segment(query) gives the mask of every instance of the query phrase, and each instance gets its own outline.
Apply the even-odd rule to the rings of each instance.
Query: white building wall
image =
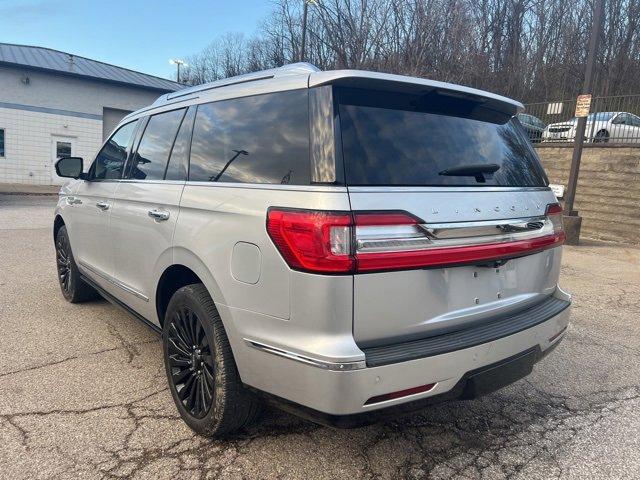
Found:
[[[133,111],[150,104],[164,92],[128,85],[120,85],[94,80],[11,66],[0,65],[0,129],[5,129],[5,157],[0,157],[0,183],[51,184],[53,168],[52,135],[61,135],[75,138],[75,150],[71,153],[84,158],[86,171],[103,141],[103,116],[105,111]],[[109,125],[104,130],[111,130]]]
[[[102,120],[9,108],[0,108],[0,127],[5,129],[5,157],[0,157],[0,183],[51,184],[53,168],[53,155],[52,138],[54,134],[74,139],[74,148],[73,155],[83,157],[85,161],[85,170],[91,162],[102,144]]]
[[[12,67],[0,66],[0,102],[50,108],[98,115],[102,116],[104,107],[133,111],[153,103],[163,92],[123,85],[116,85],[94,80]]]

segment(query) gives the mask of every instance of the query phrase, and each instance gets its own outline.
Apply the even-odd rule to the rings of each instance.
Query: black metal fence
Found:
[[[585,133],[585,144],[626,144],[633,146],[640,147],[640,94],[634,95],[599,97],[593,97],[591,105],[591,113],[588,117]],[[519,115],[520,120],[527,131],[533,143],[542,146],[550,144],[568,145],[574,141],[577,120],[574,116],[576,104],[576,99],[563,101],[526,104],[524,113]]]

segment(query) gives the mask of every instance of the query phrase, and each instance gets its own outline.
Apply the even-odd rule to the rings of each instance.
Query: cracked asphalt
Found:
[[[305,478],[390,478],[467,478],[471,479],[530,478],[640,478],[640,247],[595,243],[565,248],[561,282],[574,296],[572,323],[564,342],[524,380],[482,399],[444,404],[412,416],[354,430],[337,430],[321,427],[276,410],[267,410],[258,424],[224,441],[195,436],[179,419],[166,386],[159,338],[151,330],[104,300],[73,306],[64,301],[56,281],[51,226],[55,197],[0,194],[0,478],[14,479],[69,478]]]

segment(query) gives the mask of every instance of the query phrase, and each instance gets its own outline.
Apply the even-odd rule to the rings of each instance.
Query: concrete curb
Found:
[[[0,194],[29,195],[58,195],[61,186],[49,185],[40,185],[18,184],[0,183]]]

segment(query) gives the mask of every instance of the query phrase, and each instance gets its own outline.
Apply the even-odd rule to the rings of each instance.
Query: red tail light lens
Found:
[[[294,269],[316,273],[335,274],[363,273],[432,267],[439,267],[495,261],[529,254],[560,245],[564,242],[564,232],[562,226],[562,210],[559,204],[550,204],[547,208],[545,217],[538,217],[528,223],[505,221],[489,227],[489,232],[469,234],[476,226],[470,229],[448,225],[449,235],[443,235],[441,226],[424,224],[417,218],[405,212],[388,211],[382,212],[339,212],[300,210],[272,208],[268,211],[267,232],[289,266]]]
[[[267,231],[272,240],[290,267],[294,269],[319,273],[347,273],[353,270],[354,261],[350,251],[352,218],[350,213],[277,209],[269,209],[267,223]]]
[[[561,245],[565,239],[565,235],[562,220],[563,209],[560,204],[556,203],[554,204],[548,204],[546,210],[546,215],[552,223],[554,228],[554,233],[556,236],[556,242]]]

